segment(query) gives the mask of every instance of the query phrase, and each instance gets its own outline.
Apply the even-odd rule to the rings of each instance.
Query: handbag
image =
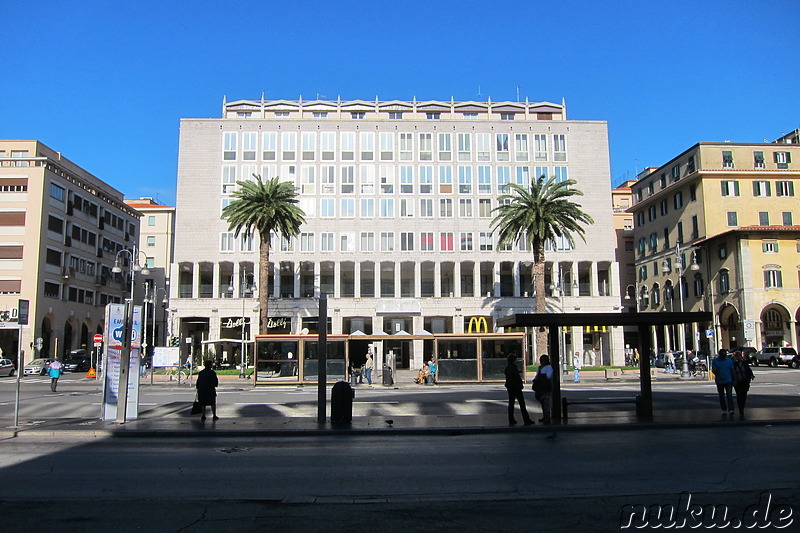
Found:
[[[203,408],[198,400],[197,394],[196,393],[196,397],[192,405],[191,412],[192,415],[198,414],[202,412]]]

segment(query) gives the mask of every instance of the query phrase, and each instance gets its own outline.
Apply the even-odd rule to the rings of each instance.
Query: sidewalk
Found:
[[[657,407],[652,420],[637,419],[632,405],[611,406],[601,411],[571,409],[569,421],[559,421],[552,425],[508,426],[503,405],[490,413],[399,416],[359,416],[356,409],[351,424],[331,425],[329,398],[325,423],[318,423],[316,416],[264,416],[246,415],[244,410],[235,417],[223,417],[218,421],[200,421],[198,416],[189,415],[191,403],[179,404],[179,408],[167,417],[141,413],[139,419],[122,424],[101,421],[97,418],[70,418],[21,420],[18,428],[13,428],[13,418],[0,418],[0,438],[25,436],[51,438],[104,438],[115,437],[168,438],[191,437],[295,437],[357,435],[445,435],[532,432],[603,430],[630,430],[705,427],[754,426],[800,424],[800,406],[757,408],[748,409],[745,417],[721,415],[710,401],[708,408],[679,410],[671,409],[659,411]],[[465,385],[447,384],[432,386],[414,384],[411,373],[398,372],[398,383],[384,388],[377,379],[373,389],[399,390],[405,395],[417,393],[423,394],[434,388],[461,389]],[[220,390],[253,389],[252,382],[233,376],[220,376]],[[607,382],[602,373],[580,376],[587,384],[616,383],[627,385],[638,383],[638,375]],[[660,383],[694,382],[704,384],[701,380],[681,379],[677,374],[661,374],[655,378]],[[367,402],[360,401],[358,391],[368,386],[360,383],[356,388],[356,401],[362,411]],[[573,390],[582,386],[571,383],[571,376],[563,375],[566,386]],[[163,385],[170,380],[165,376],[155,376],[155,385]],[[316,390],[316,384],[303,386],[307,390]],[[180,387],[193,388],[193,383],[182,383]],[[149,376],[142,380],[143,385],[149,385]],[[282,388],[297,388],[297,385],[286,385]]]

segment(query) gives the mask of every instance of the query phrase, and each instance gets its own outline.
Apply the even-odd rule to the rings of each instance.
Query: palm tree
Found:
[[[272,233],[289,238],[297,236],[301,225],[305,222],[304,213],[297,203],[297,189],[291,182],[281,181],[276,177],[263,181],[260,175],[253,174],[255,181],[237,181],[238,188],[233,194],[235,199],[222,210],[222,218],[228,221],[230,230],[234,230],[236,238],[243,232],[252,234],[254,229],[258,231],[260,239],[259,268],[259,334],[267,334],[268,316],[268,301],[270,238]]]
[[[545,243],[555,245],[558,238],[565,238],[574,247],[573,235],[577,234],[585,241],[584,224],[590,224],[594,222],[590,216],[581,210],[581,206],[569,199],[574,196],[582,196],[583,192],[572,187],[578,182],[570,179],[558,183],[554,177],[547,179],[543,176],[532,179],[529,188],[516,184],[509,184],[507,192],[498,198],[500,205],[492,210],[497,213],[491,224],[493,229],[499,229],[499,239],[498,248],[523,238],[533,250],[534,269],[535,313],[542,313],[546,312],[545,291]],[[537,353],[542,354],[547,352],[546,336],[540,331],[536,331]]]

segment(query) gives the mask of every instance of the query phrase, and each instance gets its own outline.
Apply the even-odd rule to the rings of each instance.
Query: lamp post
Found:
[[[248,287],[247,280],[247,273],[244,268],[240,273],[240,294],[242,302],[241,329],[241,353],[240,378],[246,378],[247,358],[246,335],[245,329],[246,325],[245,293],[247,292],[248,288],[255,292],[256,286],[254,283]],[[229,288],[232,294],[234,290],[233,284]]]
[[[156,305],[159,291],[164,291],[164,297],[162,301],[162,307],[166,309],[168,304],[167,291],[165,288],[160,288],[155,284],[153,284],[153,288],[149,302],[153,305],[152,316],[151,341],[151,346],[155,349],[157,342],[156,330],[157,322]],[[151,367],[150,371],[151,379],[151,386],[154,382],[154,370],[153,361],[151,358]]]
[[[559,276],[557,285],[551,285],[551,291],[557,290],[559,294],[560,308],[561,313],[564,313],[564,299],[566,292],[566,285],[564,277],[563,270],[559,267]],[[566,344],[565,333],[563,327],[560,327],[559,332],[559,337],[560,349],[562,356],[562,369],[563,373],[567,374],[568,360],[566,354]],[[573,291],[577,290],[578,286],[576,281],[573,281],[572,286]]]
[[[678,273],[679,296],[680,302],[679,301],[680,313],[684,312],[683,299],[684,301],[683,277],[687,269],[697,272],[700,268],[696,262],[694,252],[692,252],[691,261],[691,265],[684,265],[679,244],[676,244],[674,252],[675,254],[675,272]],[[690,375],[688,365],[688,358],[686,353],[684,324],[682,323],[677,325],[680,338],[680,346],[683,360],[681,373],[681,377],[687,377]],[[667,259],[665,257],[662,268],[662,273],[668,275],[673,271]],[[674,300],[674,296],[672,296],[670,301]]]
[[[129,267],[129,273],[131,285],[130,299],[126,302],[125,317],[125,324],[123,329],[122,350],[120,361],[116,421],[124,424],[126,420],[129,376],[128,374],[130,363],[132,333],[133,329],[135,282],[134,276],[136,272],[140,272],[144,275],[149,275],[149,270],[139,265],[137,251],[134,245],[132,250],[124,249],[118,251],[115,257],[115,262],[112,272],[118,274],[123,271],[120,265],[120,254],[127,254],[130,260]]]

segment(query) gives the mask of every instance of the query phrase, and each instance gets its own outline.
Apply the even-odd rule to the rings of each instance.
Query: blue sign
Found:
[[[115,328],[112,332],[112,337],[116,342],[121,343],[123,338],[123,328]]]

